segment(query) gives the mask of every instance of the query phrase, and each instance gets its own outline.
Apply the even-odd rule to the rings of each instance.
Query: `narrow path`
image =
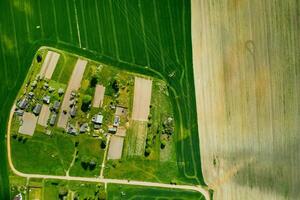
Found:
[[[74,164],[75,160],[77,156],[77,154],[76,154],[78,149],[77,148],[76,146],[74,150],[72,162],[70,163],[69,167],[66,172],[66,176],[69,176],[69,172],[72,167]]]
[[[110,135],[109,134],[107,140],[106,144],[106,148],[103,159],[101,167],[100,176],[100,178],[104,178],[103,175],[103,174],[105,167],[105,163],[108,151],[108,148],[110,139]]]

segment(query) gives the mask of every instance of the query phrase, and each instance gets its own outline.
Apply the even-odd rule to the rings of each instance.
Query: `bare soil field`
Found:
[[[38,120],[38,124],[43,126],[46,127],[47,125],[47,124],[50,114],[49,106],[44,104],[43,104]]]
[[[103,101],[104,100],[105,88],[103,85],[96,85],[94,97],[93,102],[93,107],[100,107],[98,106],[102,107]]]
[[[60,56],[61,55],[57,53],[52,51],[48,51],[46,57],[44,61],[41,69],[40,74],[41,77],[45,77],[47,79],[51,79],[52,75],[54,71]]]
[[[111,138],[108,152],[108,160],[111,159],[120,159],[122,156],[122,152],[123,148],[124,138],[122,137],[117,136],[113,135]]]
[[[63,128],[65,128],[67,124],[69,113],[70,108],[69,105],[70,96],[72,92],[73,91],[78,90],[80,87],[81,81],[83,77],[84,72],[87,64],[87,61],[85,60],[78,59],[74,69],[71,76],[70,80],[68,84],[62,104],[61,110],[60,112],[58,121],[57,126]],[[67,112],[65,115],[63,112],[65,109]]]
[[[144,121],[148,121],[148,117],[150,109],[151,98],[152,86],[152,80],[145,79],[143,78],[135,77],[134,90],[133,108],[132,113],[132,119],[135,120]]]
[[[192,0],[192,29],[193,57],[201,154],[202,164],[205,181],[215,192],[214,199],[221,200],[227,199],[234,200],[266,199],[270,200],[293,199],[298,199],[300,195],[300,173],[299,169],[300,163],[300,137],[299,108],[300,81],[299,72],[300,68],[299,59],[300,52],[299,41],[300,30],[299,21],[299,1],[293,0],[284,1],[278,0],[271,1],[251,0],[242,0],[236,1],[226,0],[206,1]]]
[[[35,129],[37,121],[37,117],[33,114],[28,112],[24,112],[24,114],[22,118],[23,122],[19,129],[19,133],[25,134],[31,136],[34,134]]]

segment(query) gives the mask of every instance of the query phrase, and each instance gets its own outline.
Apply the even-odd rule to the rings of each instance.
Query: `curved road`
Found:
[[[96,178],[81,177],[67,176],[45,175],[43,174],[29,174],[23,173],[17,170],[14,166],[12,162],[11,156],[10,133],[11,127],[11,123],[13,116],[15,108],[15,102],[11,110],[8,122],[7,129],[7,142],[8,162],[11,169],[16,175],[27,178],[34,178],[51,179],[68,180],[75,181],[94,182],[107,184],[108,183],[116,184],[133,185],[151,187],[158,187],[163,188],[176,189],[191,190],[199,192],[204,196],[206,200],[210,200],[210,196],[208,190],[203,187],[204,186],[178,185],[167,184],[152,182],[137,181],[118,179]]]

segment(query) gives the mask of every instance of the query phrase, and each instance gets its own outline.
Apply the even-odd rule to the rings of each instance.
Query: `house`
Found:
[[[56,121],[57,115],[56,113],[53,113],[50,118],[49,123],[51,126],[54,126]]]
[[[101,125],[103,121],[103,115],[99,114],[95,114],[97,115],[93,116],[92,121],[94,124]]]
[[[74,135],[78,135],[77,131],[75,127],[73,125],[69,124],[67,128],[67,133]]]
[[[64,94],[64,89],[63,88],[59,88],[58,91],[58,95],[61,96]]]
[[[101,128],[101,125],[99,124],[94,124],[94,129],[97,130]]]
[[[113,125],[114,127],[118,127],[120,122],[120,117],[119,116],[115,116]]]
[[[108,130],[109,133],[116,133],[117,129],[116,127],[109,127]]]
[[[81,125],[80,128],[79,132],[82,133],[83,133],[87,132],[89,127],[88,128],[88,123],[85,123]]]
[[[76,116],[76,108],[77,107],[73,106],[70,111],[70,115],[72,118]]]
[[[56,100],[53,104],[52,109],[54,112],[58,112],[60,107],[60,102]]]
[[[16,195],[13,200],[22,200],[22,196],[20,192],[19,194]]]
[[[48,89],[49,85],[48,83],[44,83],[43,88],[44,90]]]
[[[33,110],[33,112],[35,115],[39,115],[41,111],[42,105],[40,104],[36,104]]]
[[[27,96],[28,96],[29,99],[32,99],[34,97],[34,93],[33,92],[29,92]]]
[[[48,87],[50,88],[48,89],[50,93],[54,92],[55,90],[56,89],[52,87]]]
[[[24,110],[18,109],[16,109],[14,113],[18,116],[23,116],[24,112]]]
[[[52,98],[48,95],[47,95],[43,97],[43,102],[47,104],[51,103],[50,102],[50,98]]]
[[[18,102],[17,106],[21,109],[22,109],[22,110],[27,108],[28,104],[29,103],[27,98],[24,98]]]

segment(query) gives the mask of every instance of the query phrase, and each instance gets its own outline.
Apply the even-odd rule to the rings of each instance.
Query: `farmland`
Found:
[[[91,59],[116,66],[122,69],[162,78],[167,82],[174,111],[175,121],[181,122],[176,124],[176,140],[177,165],[180,174],[184,175],[191,183],[204,184],[201,171],[195,105],[195,99],[193,81],[192,59],[190,31],[190,2],[181,0],[172,1],[142,1],[138,0],[128,1],[88,1],[78,0],[60,1],[56,0],[48,1],[41,0],[36,2],[16,0],[17,1],[1,1],[0,6],[4,11],[0,13],[1,27],[0,51],[1,59],[0,77],[1,83],[0,87],[1,107],[1,124],[6,124],[9,111],[24,79],[35,53],[39,47],[45,45],[54,47],[84,56]],[[5,200],[8,189],[7,165],[1,164],[1,187],[0,193]],[[1,125],[1,158],[6,157],[4,138],[5,127]],[[54,71],[54,77],[61,81],[61,76]]]
[[[198,119],[200,135],[201,156],[203,165],[203,171],[206,183],[214,190],[214,199],[246,199],[299,199],[299,170],[300,160],[299,153],[300,127],[299,118],[300,114],[299,105],[299,72],[300,68],[299,57],[299,1],[294,0],[282,1],[277,0],[273,1],[248,0],[236,1],[200,1],[194,0],[192,4],[193,22],[193,45],[195,57],[194,61],[196,86],[197,106],[199,113]]]

